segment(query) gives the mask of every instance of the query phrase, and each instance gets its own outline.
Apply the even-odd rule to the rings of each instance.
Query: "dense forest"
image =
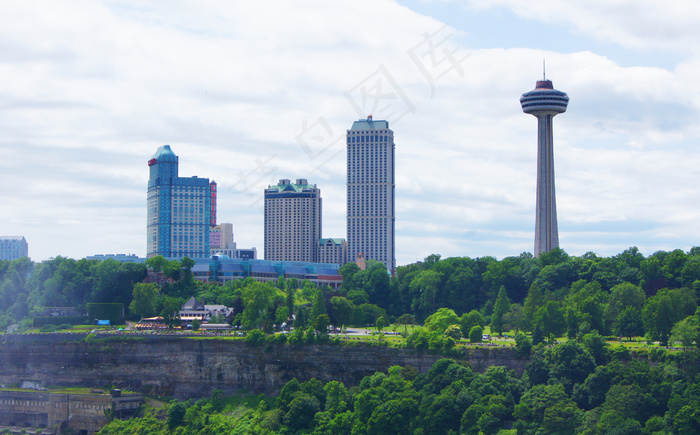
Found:
[[[315,379],[304,382],[291,379],[276,398],[259,397],[244,404],[215,392],[210,399],[183,402],[173,401],[164,409],[142,409],[139,417],[124,421],[115,420],[102,429],[101,435],[166,434],[310,434],[336,435],[349,434],[604,434],[629,435],[700,434],[700,388],[696,356],[685,353],[653,363],[604,352],[602,361],[598,363],[585,345],[573,340],[550,348],[536,348],[522,378],[501,367],[490,367],[483,375],[450,359],[441,359],[424,375],[412,368],[396,366],[363,379],[359,386],[347,387],[342,382],[332,381],[325,384]],[[664,352],[660,351],[657,359],[663,359]]]
[[[248,331],[246,342],[252,346],[297,346],[309,342],[343,342],[328,337],[328,326],[377,326],[412,324],[423,325],[390,344],[457,357],[465,343],[482,341],[482,332],[515,336],[514,353],[528,362],[523,376],[496,366],[480,374],[465,364],[446,359],[437,362],[429,372],[421,374],[411,367],[398,367],[366,377],[359,386],[346,386],[339,382],[290,381],[276,398],[260,396],[243,403],[236,397],[224,397],[218,392],[207,400],[168,403],[163,409],[144,407],[139,416],[128,421],[115,420],[102,430],[102,434],[380,434],[403,433],[426,434],[552,434],[700,434],[699,332],[700,248],[655,253],[646,257],[635,247],[609,258],[589,253],[576,258],[557,248],[535,259],[528,253],[503,259],[429,256],[422,262],[400,267],[392,277],[381,263],[370,261],[364,271],[351,262],[340,269],[344,280],[340,289],[317,288],[307,281],[279,279],[269,284],[249,279],[226,283],[197,283],[191,272],[193,260],[169,261],[159,256],[140,265],[59,258],[35,264],[26,259],[0,263],[0,328],[16,322],[27,330],[45,306],[73,306],[82,311],[90,303],[124,303],[128,320],[160,314],[176,326],[178,308],[190,297],[235,308],[233,323]],[[144,282],[150,270],[168,278],[163,285]],[[626,346],[609,344],[620,339],[642,341],[633,353]],[[295,325],[291,334],[273,334],[284,326]]]
[[[18,321],[26,330],[44,306],[69,306],[84,310],[88,303],[124,303],[127,320],[160,315],[176,324],[177,309],[190,297],[195,296],[207,303],[223,304],[234,308],[236,315],[234,322],[246,329],[260,329],[269,334],[284,324],[306,328],[321,315],[326,315],[330,324],[337,326],[400,323],[422,323],[440,309],[448,309],[460,316],[461,335],[466,338],[475,324],[490,325],[492,332],[530,332],[534,339],[567,336],[571,338],[595,331],[601,335],[625,337],[645,336],[650,341],[667,344],[675,327],[687,342],[697,328],[693,321],[700,289],[700,249],[660,251],[646,257],[633,247],[613,257],[600,257],[590,252],[580,257],[570,256],[558,248],[534,258],[528,253],[502,259],[458,257],[443,259],[434,254],[419,263],[398,267],[393,278],[381,263],[369,261],[365,271],[352,262],[341,267],[343,281],[340,289],[317,288],[307,281],[278,279],[275,283],[260,283],[250,278],[225,284],[195,282],[191,270],[194,260],[169,261],[161,257],[152,258],[143,264],[68,259],[61,257],[35,264],[26,258],[9,262],[0,262],[0,331]],[[144,282],[149,270],[163,274],[169,280],[161,286]]]

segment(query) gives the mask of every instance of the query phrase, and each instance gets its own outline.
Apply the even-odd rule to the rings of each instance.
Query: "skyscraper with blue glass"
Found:
[[[150,173],[147,197],[147,258],[161,255],[167,258],[181,258],[187,256],[191,258],[208,258],[210,249],[209,236],[210,225],[216,223],[215,210],[216,182],[210,183],[208,179],[194,176],[189,178],[177,176],[179,160],[168,144],[160,147],[148,162]]]
[[[348,261],[355,261],[360,252],[368,260],[375,260],[385,264],[389,272],[393,273],[396,266],[395,255],[395,199],[394,135],[386,120],[373,120],[371,115],[366,118],[355,122],[347,133],[347,239]]]

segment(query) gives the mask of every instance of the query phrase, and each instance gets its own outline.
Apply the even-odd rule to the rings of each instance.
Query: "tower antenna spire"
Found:
[[[543,81],[546,81],[545,66],[545,59],[543,59]]]

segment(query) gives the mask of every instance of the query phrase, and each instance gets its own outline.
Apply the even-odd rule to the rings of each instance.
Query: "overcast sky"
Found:
[[[147,162],[161,144],[169,144],[180,159],[180,175],[206,177],[219,183],[218,222],[232,222],[238,247],[256,247],[263,258],[263,189],[281,178],[306,178],[323,192],[323,237],[345,237],[345,133],[353,121],[370,115],[390,122],[396,141],[396,236],[398,265],[410,263],[430,255],[501,258],[533,251],[535,211],[536,119],[520,110],[519,95],[533,89],[546,59],[546,77],[570,97],[569,109],[554,120],[556,189],[561,247],[574,256],[591,251],[608,257],[636,245],[644,253],[700,246],[700,3],[689,0],[529,0],[422,1],[418,0],[106,1],[0,1],[0,235],[23,235],[28,239],[30,256],[37,261],[60,255],[77,258],[95,254],[130,253],[145,257]]]

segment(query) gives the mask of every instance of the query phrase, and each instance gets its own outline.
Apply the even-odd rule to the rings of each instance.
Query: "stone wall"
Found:
[[[231,393],[239,389],[247,389],[253,392],[276,393],[287,382],[295,377],[301,381],[316,378],[323,381],[338,380],[348,385],[356,385],[364,377],[378,371],[385,371],[393,365],[412,366],[424,374],[442,356],[409,349],[397,349],[359,344],[339,345],[296,345],[250,346],[239,340],[199,339],[175,336],[130,336],[124,339],[111,336],[107,342],[86,342],[80,334],[47,334],[38,336],[5,335],[0,342],[0,384],[17,385],[20,379],[40,379],[47,385],[99,387],[114,385],[120,388],[162,395],[172,395],[182,399],[208,397],[215,388]],[[522,373],[526,361],[517,358],[513,350],[507,348],[483,347],[476,349],[467,349],[456,358],[470,363],[475,370],[484,371],[488,366],[501,365]]]
[[[57,428],[69,427],[74,430],[92,434],[100,430],[108,421],[104,411],[114,409],[119,414],[126,416],[132,414],[143,402],[143,396],[139,394],[126,395],[119,397],[113,397],[108,394],[79,394],[33,391],[23,391],[0,389],[0,426],[15,426],[37,428]]]

